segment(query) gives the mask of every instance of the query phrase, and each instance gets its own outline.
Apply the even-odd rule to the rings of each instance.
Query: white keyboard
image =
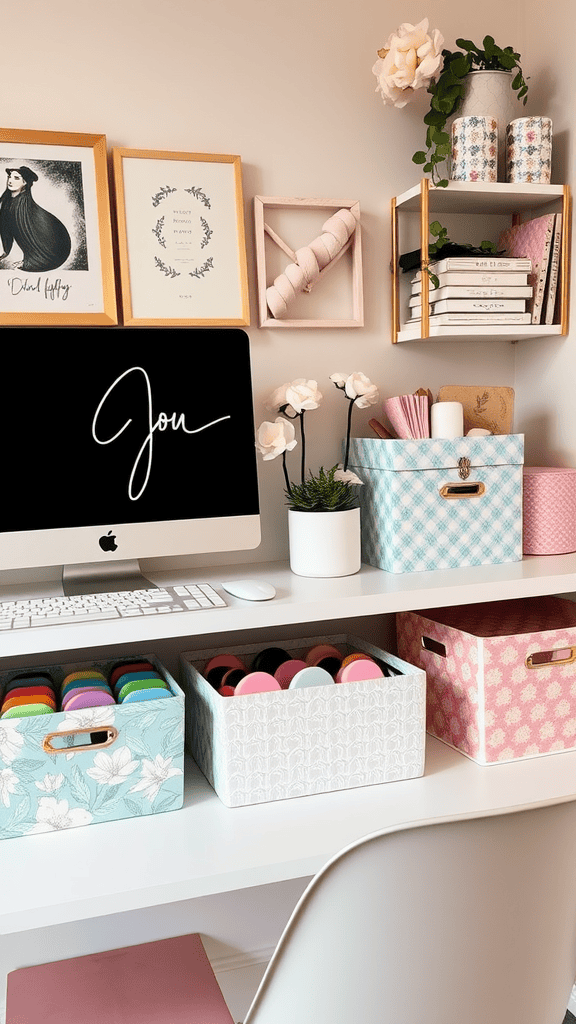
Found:
[[[158,615],[225,607],[228,603],[208,584],[190,584],[170,587],[74,596],[53,597],[5,602],[0,602],[0,631],[55,625],[64,625],[97,621]]]

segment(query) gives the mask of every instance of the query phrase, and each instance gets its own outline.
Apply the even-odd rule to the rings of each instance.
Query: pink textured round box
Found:
[[[524,485],[523,498],[523,554],[558,554],[576,552],[576,469],[553,467],[535,467],[525,466],[523,476]]]

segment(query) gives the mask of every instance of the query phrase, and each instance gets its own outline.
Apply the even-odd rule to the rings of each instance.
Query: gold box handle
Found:
[[[44,738],[42,745],[44,751],[50,755],[76,753],[81,751],[102,749],[111,745],[118,738],[118,730],[113,726],[104,726],[100,728],[94,726],[64,731],[58,731],[47,734]],[[88,743],[76,745],[64,745],[54,746],[53,740],[57,739],[61,740],[83,734],[88,734],[92,737]]]
[[[485,492],[485,486],[483,482],[467,482],[465,483],[451,483],[445,484],[439,489],[440,497],[447,499],[461,499],[482,496]]]
[[[536,669],[546,667],[564,665],[570,664],[576,661],[576,647],[564,647],[556,650],[541,652],[534,652],[526,657],[525,664],[528,669]],[[566,655],[563,657],[556,657],[556,655]]]

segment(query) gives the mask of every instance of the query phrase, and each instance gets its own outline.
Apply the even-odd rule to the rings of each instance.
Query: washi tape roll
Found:
[[[138,662],[128,662],[115,665],[110,674],[109,681],[110,685],[113,687],[119,676],[127,672],[150,671],[154,671],[154,667],[149,661],[140,661]]]
[[[29,717],[40,715],[53,714],[54,712],[52,708],[42,704],[31,704],[12,708],[11,708],[4,712],[0,716],[1,719],[8,719],[12,718]]]
[[[82,709],[117,704],[111,693],[92,691],[94,692],[80,693],[72,696],[66,705],[65,711]]]
[[[235,689],[235,695],[241,695],[280,690],[280,685],[276,679],[270,674],[262,671],[256,671],[247,674],[238,684]]]
[[[374,679],[383,677],[383,673],[377,664],[368,658],[355,660],[349,663],[340,670],[336,677],[336,682],[340,684]]]
[[[156,689],[135,690],[128,694],[124,699],[123,704],[128,704],[171,697],[172,695],[168,689],[154,688]]]
[[[274,673],[274,676],[279,683],[282,689],[287,689],[291,681],[298,672],[307,667],[305,662],[300,659],[290,659],[279,666]]]
[[[323,686],[334,684],[334,679],[327,671],[319,666],[307,666],[294,676],[289,685],[290,690],[294,689]]]

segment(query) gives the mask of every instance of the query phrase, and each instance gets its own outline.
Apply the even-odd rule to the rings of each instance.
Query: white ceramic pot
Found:
[[[360,509],[356,508],[350,510],[330,512],[316,512],[288,511],[290,562],[291,571],[299,576],[326,578],[345,576],[358,572],[361,566]]]
[[[464,80],[464,95],[458,111],[458,117],[479,116],[491,116],[497,121],[498,137],[498,181],[505,181],[505,149],[506,127],[518,114],[521,109],[516,92],[511,88],[515,72],[479,70],[470,72]]]

